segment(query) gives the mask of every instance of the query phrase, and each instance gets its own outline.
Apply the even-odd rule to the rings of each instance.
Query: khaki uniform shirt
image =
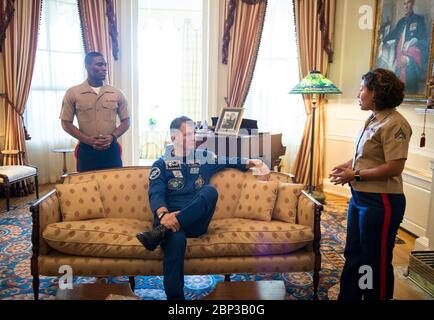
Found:
[[[91,88],[87,81],[77,86],[70,88],[66,93],[63,102],[60,118],[62,120],[73,122],[75,116],[77,116],[79,130],[87,136],[110,135],[116,128],[116,116],[118,115],[121,121],[130,118],[127,106],[127,101],[124,95],[119,89],[107,85],[103,86],[98,94]]]
[[[353,170],[359,170],[373,168],[392,160],[407,159],[409,144],[412,133],[411,127],[405,118],[394,108],[381,111],[376,114],[372,114],[365,124],[364,128],[361,132],[356,140],[355,156],[353,160]],[[351,185],[356,191],[365,192],[382,193],[403,194],[403,186],[402,175],[379,181],[351,181]]]

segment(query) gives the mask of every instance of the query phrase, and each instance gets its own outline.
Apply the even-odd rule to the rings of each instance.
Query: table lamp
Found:
[[[301,94],[312,95],[312,114],[311,137],[310,155],[309,176],[308,193],[312,195],[313,188],[312,184],[313,166],[314,144],[315,115],[316,109],[317,99],[317,95],[322,94],[342,94],[342,92],[328,79],[319,72],[314,70],[307,76],[288,93],[293,94]]]

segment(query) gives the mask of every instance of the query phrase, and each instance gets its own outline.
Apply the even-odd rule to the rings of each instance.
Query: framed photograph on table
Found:
[[[429,90],[427,83],[432,76],[433,66],[433,31],[434,7],[431,0],[376,0],[376,16],[371,57],[371,68],[383,68],[393,71],[406,85],[406,101],[412,102],[417,102],[426,101],[429,94]]]
[[[219,117],[215,131],[218,134],[237,135],[239,131],[241,124],[244,111],[244,108],[223,108]]]

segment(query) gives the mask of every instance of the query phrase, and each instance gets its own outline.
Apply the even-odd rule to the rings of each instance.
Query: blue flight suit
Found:
[[[184,259],[187,237],[198,237],[206,233],[215,209],[218,196],[217,190],[209,184],[211,177],[217,172],[227,168],[235,168],[242,171],[248,171],[245,158],[227,158],[217,157],[212,153],[205,150],[197,150],[186,158],[173,156],[170,149],[164,155],[153,164],[149,177],[150,182],[149,191],[149,199],[151,208],[154,213],[154,226],[161,224],[155,212],[161,207],[166,207],[170,212],[181,211],[177,216],[181,229],[175,233],[169,230],[168,235],[161,245],[164,252],[163,268],[164,272],[164,286],[168,300],[184,300]]]

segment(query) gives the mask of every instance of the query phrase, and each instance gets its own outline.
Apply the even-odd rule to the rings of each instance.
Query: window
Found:
[[[196,121],[201,120],[204,116],[202,111],[204,98],[201,93],[204,85],[203,66],[204,47],[203,28],[203,6],[204,0],[139,0],[138,39],[138,86],[140,138],[140,159],[151,159],[160,156],[168,137],[168,127],[175,116],[185,115]]]
[[[62,172],[62,158],[57,154],[53,154],[50,150],[57,147],[72,147],[77,142],[63,130],[59,118],[63,97],[67,89],[83,82],[86,77],[84,66],[84,54],[77,0],[44,0],[42,10],[35,65],[30,94],[25,113],[26,126],[33,139],[28,142],[29,156],[29,162],[39,167],[41,183],[55,182]],[[56,174],[51,168],[57,168]],[[71,166],[73,161],[69,161]]]
[[[295,21],[292,1],[284,0],[274,0],[268,2],[263,31],[256,67],[250,90],[246,100],[244,117],[258,120],[260,131],[278,132],[283,134],[282,143],[287,146],[289,158],[286,164],[289,165],[295,157],[300,143],[304,128],[306,117],[302,96],[287,94],[299,81],[299,75],[298,54],[296,42]]]

